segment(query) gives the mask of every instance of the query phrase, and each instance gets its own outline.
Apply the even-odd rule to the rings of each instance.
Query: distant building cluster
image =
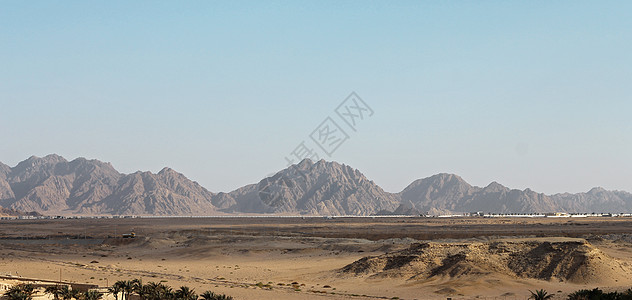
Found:
[[[497,218],[541,218],[545,217],[552,218],[571,218],[594,217],[632,217],[632,213],[566,213],[562,212],[552,213],[495,213],[473,212],[468,213],[458,214],[450,214],[434,216],[425,215],[428,217],[441,217],[445,218],[456,217],[474,217]]]

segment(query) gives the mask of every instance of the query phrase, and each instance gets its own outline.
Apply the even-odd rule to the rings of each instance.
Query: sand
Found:
[[[339,219],[333,220],[290,218],[184,218],[175,219],[20,220],[0,222],[0,273],[53,280],[63,280],[107,286],[117,280],[139,278],[146,282],[163,282],[175,288],[185,284],[199,292],[207,290],[228,294],[238,299],[380,299],[398,297],[402,299],[464,299],[498,297],[502,299],[525,299],[533,289],[545,288],[561,300],[567,293],[584,288],[628,289],[632,284],[627,275],[631,261],[632,239],[626,233],[631,220],[606,218],[574,220],[554,219],[523,220],[387,218],[381,219]],[[537,249],[537,242],[572,246],[568,253],[577,253],[577,260],[561,260],[555,276],[526,276],[517,272],[520,268],[510,265],[515,259],[500,258],[488,246],[494,243],[510,243],[509,252],[527,251],[526,243]],[[436,265],[426,269],[404,264],[381,275],[378,269],[367,272],[343,272],[344,268],[366,257],[381,258],[398,255],[421,244],[432,245]],[[445,267],[432,276],[427,275],[464,247],[470,247],[468,259]],[[587,258],[581,272],[567,272],[569,263],[584,264],[581,258]],[[136,239],[124,239],[117,236],[133,230],[138,234]],[[418,252],[418,261],[429,261]],[[422,236],[437,236],[436,239],[421,239]],[[547,260],[549,256],[544,255],[536,259]],[[535,261],[524,260],[523,264]]]

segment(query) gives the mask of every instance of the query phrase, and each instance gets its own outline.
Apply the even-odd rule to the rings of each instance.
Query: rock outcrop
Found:
[[[552,281],[567,281],[578,284],[613,283],[626,277],[630,270],[628,266],[604,253],[584,240],[565,238],[550,241],[542,239],[505,240],[486,242],[440,243],[424,243],[414,244],[407,249],[381,255],[364,257],[340,269],[340,275],[365,276],[379,278],[401,278],[413,281],[425,281],[438,278],[461,279],[500,276],[516,278],[527,278]]]

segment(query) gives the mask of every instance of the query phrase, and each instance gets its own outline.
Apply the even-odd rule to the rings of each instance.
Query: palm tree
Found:
[[[118,300],[118,296],[121,291],[120,285],[119,287],[116,283],[113,286],[108,288],[108,293],[112,294],[114,296],[115,300]]]
[[[118,300],[118,295],[121,294],[121,300],[124,300],[125,298],[125,289],[127,285],[127,281],[121,280],[115,282],[110,290],[111,293],[114,293],[114,296],[116,300]]]
[[[543,289],[539,289],[541,290],[537,290],[534,292],[529,290],[531,294],[530,299],[539,300],[545,300],[549,299],[553,296],[552,294],[548,294],[548,292]]]
[[[149,282],[145,285],[144,286],[144,293],[146,293],[145,298],[146,299],[150,300],[155,298],[155,297],[159,292],[160,286],[161,284],[154,282]]]
[[[233,300],[233,297],[225,295],[226,294],[216,294],[215,299],[213,300]]]
[[[204,300],[214,300],[215,296],[215,294],[211,291],[206,291],[201,294],[200,293],[200,297]]]
[[[70,289],[67,293],[68,300],[75,299],[79,300],[81,298],[82,294],[80,291],[72,289]]]
[[[131,285],[132,285],[132,289],[136,290],[141,288],[143,285],[142,280],[140,279],[134,279],[130,281]]]
[[[162,283],[150,282],[143,286],[142,291],[142,295],[138,294],[142,299],[149,300],[155,300],[168,299],[171,293],[171,289]]]
[[[19,284],[11,287],[4,295],[10,300],[29,300],[33,299],[34,290],[34,286],[30,284]]]
[[[174,294],[172,288],[168,286],[161,283],[149,283],[151,292],[150,298],[147,300],[155,300],[172,299],[174,298]]]
[[[141,300],[145,298],[144,297],[143,284],[141,279],[134,279],[130,281],[131,289],[131,293],[135,293],[139,295],[141,299]]]
[[[121,289],[121,291],[123,294],[121,298],[121,300],[129,300],[130,297],[129,297],[133,291],[134,287],[134,283],[133,282],[128,280],[129,281],[119,281],[116,283],[114,284],[119,284]]]
[[[62,299],[65,300],[69,300],[73,298],[71,291],[68,286],[64,285],[59,288],[59,292]]]
[[[61,286],[59,285],[53,285],[55,286],[50,286],[46,287],[44,293],[49,294],[51,294],[54,298],[54,300],[59,300],[62,293]]]
[[[103,294],[98,291],[94,290],[90,290],[84,293],[83,294],[83,300],[98,300],[102,299],[103,295]]]
[[[197,294],[195,294],[194,289],[190,289],[189,287],[185,286],[181,286],[175,293],[175,298],[179,300],[197,300]]]
[[[152,294],[153,292],[154,294],[154,286],[149,284],[144,284],[146,285],[143,285],[136,287],[135,291],[138,295],[140,299],[141,300],[146,300],[151,298]]]
[[[233,300],[233,297],[224,295],[225,294],[216,294],[210,291],[207,291],[203,293],[199,296],[204,300]]]
[[[211,291],[206,291],[199,296],[204,300],[232,300],[234,299],[230,296],[227,296],[223,294],[217,294]]]
[[[27,299],[32,299],[32,295],[35,293],[34,288],[34,286],[30,284],[23,284],[18,286],[22,287],[21,288],[22,293],[26,295]]]

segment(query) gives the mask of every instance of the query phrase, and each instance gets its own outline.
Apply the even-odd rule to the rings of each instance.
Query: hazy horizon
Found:
[[[112,2],[102,3],[29,1],[4,3],[0,15],[0,121],[0,161],[12,167],[32,155],[58,154],[70,160],[81,157],[110,162],[119,172],[152,171],[170,167],[214,192],[233,190],[286,167],[286,158],[303,140],[322,157],[352,166],[389,192],[398,192],[413,181],[439,173],[455,173],[472,185],[485,186],[494,180],[510,188],[529,189],[547,194],[585,192],[594,187],[632,192],[632,124],[628,115],[632,108],[632,3],[622,1],[498,2],[324,2],[299,4],[291,2]],[[329,156],[310,141],[310,135],[329,116],[350,136]],[[353,91],[373,110],[352,129],[334,111]]]

